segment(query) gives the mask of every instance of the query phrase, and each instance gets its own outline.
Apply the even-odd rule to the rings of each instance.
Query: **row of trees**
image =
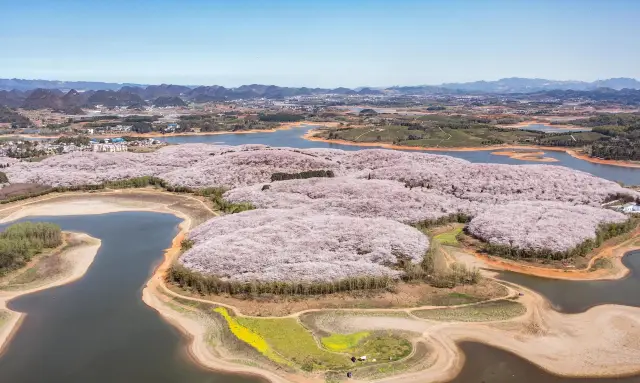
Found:
[[[625,160],[640,161],[640,140],[633,140],[622,138],[617,138],[604,141],[599,141],[594,143],[591,147],[591,156],[594,157],[610,160]]]
[[[283,113],[265,114],[261,113],[259,116],[259,121],[272,122],[296,122],[304,120],[305,116],[303,115],[287,113]]]
[[[49,223],[42,223],[24,222],[11,225],[0,234],[0,275],[25,266],[32,258],[46,248],[53,248],[62,244],[63,240],[62,236],[62,232],[59,226]]]
[[[246,282],[222,280],[214,275],[206,275],[192,271],[179,264],[174,264],[167,274],[167,280],[183,288],[192,290],[203,295],[215,294],[240,295],[257,295],[262,294],[285,295],[315,295],[328,294],[351,291],[380,289],[389,288],[397,282],[389,276],[381,276],[377,277],[369,276],[356,277],[330,282],[282,282],[276,281],[270,282],[258,281]]]
[[[203,295],[258,295],[262,294],[283,295],[319,295],[362,290],[376,290],[392,288],[399,280],[388,276],[360,276],[325,282],[253,281],[249,282],[222,280],[214,275],[208,275],[190,270],[182,265],[175,263],[169,270],[166,277],[168,282],[173,283],[185,289],[189,289]],[[396,266],[404,271],[402,279],[407,282],[418,281],[423,281],[435,287],[446,288],[452,288],[458,285],[469,285],[478,283],[481,279],[481,273],[477,270],[470,270],[464,265],[455,263],[449,267],[441,268],[436,267],[436,257],[443,257],[438,243],[433,243],[420,265],[408,261],[400,263]],[[189,240],[184,240],[181,245],[182,250],[186,251],[193,246],[193,242]]]
[[[322,177],[331,178],[335,177],[334,171],[330,170],[312,170],[310,171],[305,171],[297,173],[282,173],[280,172],[271,174],[271,182],[280,181],[296,179],[302,179]]]
[[[358,276],[332,281],[322,282],[260,281],[237,281],[223,280],[215,275],[193,271],[176,262],[170,269],[166,277],[168,281],[186,289],[205,295],[213,294],[240,295],[258,295],[262,294],[281,295],[316,295],[363,290],[372,290],[387,289],[392,287],[400,280],[389,276]],[[481,279],[481,275],[478,270],[472,270],[461,264],[455,263],[450,266],[443,265],[443,255],[442,250],[438,242],[434,241],[420,263],[413,263],[410,259],[400,258],[394,268],[403,271],[401,279],[406,282],[422,281],[436,287],[450,288],[463,284],[477,284]],[[445,219],[438,220],[439,225],[448,222],[461,222],[466,220],[466,216],[458,215],[453,215]],[[181,244],[182,251],[186,251],[194,247],[194,241],[190,239],[184,239]],[[431,226],[425,222],[422,228]]]
[[[539,259],[560,260],[583,256],[602,245],[607,240],[622,235],[631,231],[637,227],[640,222],[640,218],[634,217],[623,223],[614,223],[602,224],[597,231],[595,239],[588,239],[568,251],[556,252],[548,248],[534,249],[525,249],[507,245],[484,243],[484,250],[489,254],[507,258],[520,259]]]

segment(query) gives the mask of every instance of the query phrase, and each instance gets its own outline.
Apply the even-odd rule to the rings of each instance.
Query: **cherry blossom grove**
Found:
[[[275,182],[270,184],[268,189],[261,184],[230,190],[223,197],[230,202],[249,202],[258,208],[292,208],[303,207],[326,214],[346,215],[365,218],[385,217],[409,224],[436,219],[458,213],[471,216],[484,208],[484,204],[461,199],[435,191],[417,188],[411,189],[396,181],[365,179],[349,177],[328,178],[316,178]]]
[[[541,202],[513,202],[503,205],[497,205],[487,209],[472,219],[468,226],[468,231],[475,236],[493,244],[505,245],[516,248],[527,249],[546,249],[556,252],[564,252],[574,248],[586,240],[595,238],[598,225],[605,223],[618,223],[625,222],[628,218],[623,214],[610,210],[581,205],[573,205],[556,202]]]
[[[225,146],[201,144],[171,145],[152,153],[72,153],[52,157],[39,162],[13,162],[5,171],[11,183],[35,183],[54,186],[81,186],[143,176],[159,177],[171,185],[193,188],[220,187],[228,189],[223,198],[230,202],[249,202],[260,210],[231,217],[215,218],[191,233],[196,245],[182,260],[186,266],[199,271],[223,270],[227,278],[242,280],[261,277],[270,280],[278,276],[299,274],[311,279],[314,272],[326,268],[325,278],[353,273],[365,275],[397,275],[398,271],[389,269],[385,265],[393,262],[394,246],[401,247],[415,260],[422,256],[428,244],[416,236],[414,229],[404,225],[460,214],[474,217],[468,228],[474,235],[491,243],[555,251],[565,251],[594,236],[599,224],[624,220],[625,216],[600,207],[605,201],[623,196],[638,200],[640,193],[586,173],[559,166],[527,165],[477,164],[443,155],[376,149],[351,152],[333,149],[272,148],[262,145]],[[317,178],[270,182],[273,173],[297,173],[320,170],[333,172],[335,178]],[[406,248],[410,239],[419,244],[420,250]],[[334,217],[342,226],[332,225],[327,217]],[[305,242],[305,236],[317,241],[318,245]],[[376,226],[377,236],[366,230]],[[278,269],[273,261],[284,265]],[[309,227],[317,228],[311,235]],[[277,253],[276,248],[288,249]],[[262,222],[263,227],[251,222]],[[234,230],[225,231],[226,225]]]
[[[416,263],[421,261],[429,245],[428,238],[416,229],[389,219],[361,219],[343,216],[318,214],[304,209],[260,209],[211,219],[193,230],[188,237],[194,241],[194,246],[183,254],[179,261],[189,269],[204,273],[213,273],[225,280],[240,281],[306,281],[310,282],[333,281],[356,276],[383,276],[398,277],[402,272],[391,267],[401,258]]]
[[[532,165],[477,164],[448,156],[377,149],[349,152],[333,149],[310,149],[270,148],[262,145],[223,146],[200,144],[171,145],[152,153],[103,153],[77,152],[52,157],[39,162],[22,162],[13,164],[5,170],[12,183],[39,183],[54,186],[78,186],[141,176],[156,176],[176,186],[233,188],[269,182],[271,174],[278,172],[291,173],[313,170],[332,170],[337,175],[398,181],[409,186],[438,191],[465,200],[495,204],[511,201],[532,200],[564,201],[575,204],[599,205],[612,195],[626,194],[636,198],[638,194],[613,182],[598,178],[586,173],[559,166]]]

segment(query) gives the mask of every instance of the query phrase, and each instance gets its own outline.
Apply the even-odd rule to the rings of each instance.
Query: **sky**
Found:
[[[517,77],[591,81],[613,77],[640,77],[640,0],[385,0],[181,0],[55,0],[0,0],[0,78],[101,81],[152,84],[162,83],[235,86],[254,83],[288,86],[350,87],[434,84]]]

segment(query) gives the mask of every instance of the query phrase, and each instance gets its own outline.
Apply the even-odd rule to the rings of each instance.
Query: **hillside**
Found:
[[[26,117],[21,115],[16,111],[4,106],[0,106],[0,123],[14,124],[18,127],[25,128],[31,125],[31,121]]]
[[[41,88],[42,89],[59,89],[68,90],[72,89],[83,90],[117,90],[124,86],[144,86],[137,84],[125,84],[102,82],[80,81],[61,81],[41,80],[19,79],[0,79],[0,90],[12,90],[14,89],[23,91]]]
[[[112,108],[122,106],[142,106],[147,104],[145,102],[139,95],[126,91],[99,90],[92,94],[86,101],[86,105],[91,106],[101,105]]]
[[[178,97],[184,101],[203,102],[261,98],[274,99],[307,95],[335,94],[340,95],[427,95],[450,94],[493,94],[528,95],[545,97],[574,98],[580,97],[619,102],[629,97],[635,98],[635,92],[640,90],[640,81],[630,78],[615,78],[590,82],[519,78],[514,77],[491,81],[479,81],[463,83],[446,83],[441,85],[395,86],[384,89],[366,87],[353,89],[342,87],[332,88],[284,87],[273,85],[252,84],[231,88],[218,85],[192,87],[179,85],[165,84],[145,86],[130,84],[26,80],[0,80],[0,104],[13,107],[20,106],[28,108],[61,108],[61,102],[58,98],[70,89],[73,94],[67,98],[76,98],[82,101],[62,100],[62,106],[77,106],[86,103],[90,105],[102,104],[112,106],[135,106],[144,105],[146,101],[151,102],[161,97],[165,98]],[[42,83],[43,87],[32,87]],[[75,84],[79,86],[71,88],[67,88]]]
[[[154,106],[159,107],[183,107],[188,105],[179,97],[175,97],[162,96],[164,97],[159,97],[155,99],[152,103]]]
[[[22,108],[27,109],[60,109],[64,108],[64,106],[62,98],[63,94],[60,90],[54,89],[37,89],[32,92],[29,95],[24,101],[21,106]]]
[[[26,98],[27,94],[23,92],[16,90],[7,91],[5,90],[0,90],[0,105],[6,106],[12,108],[20,107]]]

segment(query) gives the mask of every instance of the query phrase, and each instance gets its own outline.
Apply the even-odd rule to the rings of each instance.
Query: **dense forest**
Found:
[[[63,243],[61,228],[55,224],[47,223],[24,222],[11,225],[0,234],[0,276],[14,270],[18,269],[24,266],[36,255],[48,248],[55,248]]]
[[[619,113],[621,114],[603,114],[586,119],[580,120],[575,120],[571,122],[573,124],[592,128],[592,132],[600,134],[604,137],[593,143],[590,148],[592,157],[614,160],[640,160],[640,114]]]

